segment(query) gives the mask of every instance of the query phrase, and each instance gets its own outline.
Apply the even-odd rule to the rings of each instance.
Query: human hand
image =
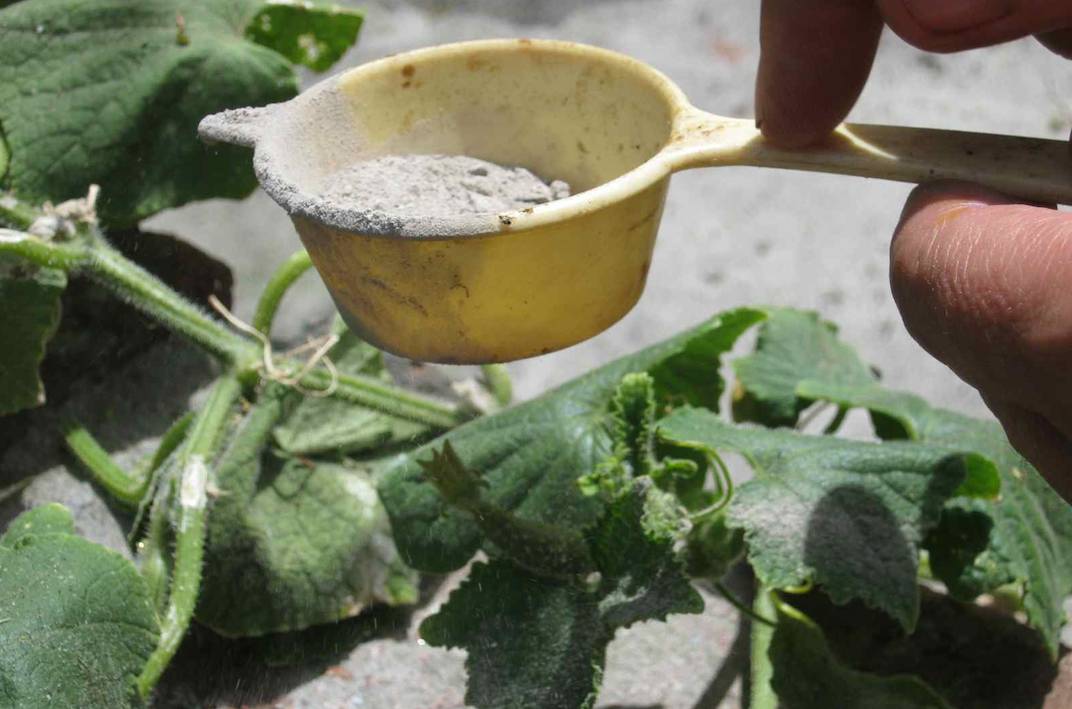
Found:
[[[892,240],[890,277],[893,295],[909,332],[923,347],[978,390],[1006,430],[1012,444],[1031,461],[1064,498],[1072,502],[1072,216],[1045,205],[1025,205],[992,190],[964,183],[935,183],[917,188],[909,198]],[[784,147],[801,147],[822,139],[846,116],[866,82],[884,24],[918,49],[951,52],[995,44],[1033,34],[1053,51],[1072,59],[1072,1],[1054,0],[762,0],[761,53],[756,92],[757,123],[768,140]]]

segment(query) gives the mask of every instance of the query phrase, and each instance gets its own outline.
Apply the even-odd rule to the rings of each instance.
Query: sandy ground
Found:
[[[721,309],[744,304],[784,304],[816,309],[842,326],[844,336],[880,369],[889,385],[921,393],[939,404],[978,415],[985,411],[975,393],[927,355],[903,331],[887,285],[887,244],[909,186],[863,179],[741,168],[693,171],[674,178],[646,294],[631,314],[601,336],[562,352],[510,365],[520,397],[527,398],[609,359],[657,341]],[[569,39],[605,46],[648,61],[679,83],[699,107],[733,116],[752,116],[752,90],[757,54],[758,3],[723,0],[470,0],[458,1],[369,2],[364,38],[336,70],[407,49],[462,39],[524,36]],[[926,56],[889,35],[884,40],[872,80],[853,116],[853,120],[1063,137],[1072,126],[1072,97],[1070,66],[1028,41],[955,56]],[[737,630],[736,614],[723,602],[711,596],[704,615],[633,628],[611,644],[602,706],[689,708],[738,705],[737,686],[720,700],[721,674]],[[410,637],[365,642],[339,668],[278,699],[280,707],[458,707],[463,693],[462,655],[424,647]],[[260,192],[244,202],[207,202],[157,216],[149,226],[178,233],[228,263],[236,273],[236,313],[248,320],[260,287],[277,264],[300,245],[286,215]],[[331,307],[322,285],[312,274],[287,304],[279,336],[291,340],[327,316]]]

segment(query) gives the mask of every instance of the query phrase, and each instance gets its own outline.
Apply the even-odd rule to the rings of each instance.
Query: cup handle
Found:
[[[267,124],[276,113],[280,104],[272,104],[261,107],[250,107],[227,110],[204,117],[200,122],[198,128],[199,137],[206,142],[220,142],[249,147],[254,147],[261,136]]]
[[[1011,195],[1034,201],[1072,204],[1072,153],[1068,142],[1063,141],[969,132],[881,125],[842,124],[824,142],[801,149],[783,149],[766,142],[751,120],[722,117],[696,110],[676,128],[674,141],[666,149],[674,169],[723,165],[746,165],[826,172],[917,183],[943,179],[963,180],[978,183]]]

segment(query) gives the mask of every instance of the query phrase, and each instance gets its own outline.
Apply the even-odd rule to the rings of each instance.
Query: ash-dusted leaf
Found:
[[[115,709],[139,706],[133,683],[158,642],[158,625],[144,581],[132,564],[116,553],[62,530],[71,526],[70,518],[51,506],[43,510],[32,510],[16,519],[0,544],[0,706],[33,709],[51,707],[78,707],[88,709]]]
[[[910,632],[919,614],[919,595],[916,580],[920,544],[927,532],[938,524],[942,507],[965,477],[965,458],[944,447],[905,442],[873,443],[727,424],[711,412],[700,409],[681,409],[659,422],[660,435],[674,443],[715,451],[737,451],[753,461],[757,476],[739,489],[729,509],[730,526],[744,528],[750,561],[764,584],[778,589],[813,582],[819,585],[838,604],[857,598],[889,614]]]
[[[402,458],[386,474],[379,487],[402,557],[420,570],[443,572],[462,567],[483,543],[483,534],[477,524],[462,511],[449,506],[425,477],[419,463],[448,439],[464,465],[480,473],[488,486],[484,496],[488,502],[521,518],[579,531],[596,522],[604,505],[598,498],[582,495],[576,479],[592,471],[614,451],[610,426],[610,401],[624,375],[656,369],[662,364],[701,350],[708,358],[705,370],[709,388],[717,391],[721,386],[718,354],[729,350],[739,335],[765,316],[760,310],[742,309],[724,313],[685,333],[640,352],[615,361],[531,401],[464,425]],[[660,388],[660,377],[655,375],[656,397],[662,402],[677,394],[674,388]]]
[[[22,538],[28,535],[65,534],[74,535],[74,522],[70,511],[62,505],[57,503],[47,503],[33,508],[19,515],[9,526],[0,538],[0,547],[14,548]]]
[[[353,454],[420,439],[428,434],[429,427],[331,397],[320,398],[306,397],[284,416],[272,433],[276,444],[288,453],[305,456],[324,454]],[[391,379],[384,365],[381,352],[358,338],[344,328],[340,334],[340,340],[329,353],[339,372],[378,377],[386,381]]]
[[[262,8],[252,19],[246,29],[246,37],[252,41],[275,50],[294,63],[304,65],[316,71],[327,70],[353,46],[362,25],[363,15],[358,11],[332,4],[302,0],[267,0]]]
[[[579,478],[578,484],[585,495],[603,494],[608,497],[613,497],[626,490],[635,476],[652,475],[658,465],[655,450],[654,422],[656,415],[654,379],[648,373],[631,373],[623,377],[609,403],[609,420],[607,425],[611,438],[612,454],[600,463],[595,470]]]
[[[195,137],[201,117],[227,108],[283,101],[295,95],[298,87],[293,68],[284,55],[244,38],[249,23],[265,4],[260,0],[37,0],[17,3],[0,11],[0,126],[11,154],[5,184],[25,199],[58,201],[84,195],[91,182],[102,185],[98,214],[112,225],[129,225],[160,210],[207,197],[244,197],[256,186],[247,151],[231,146],[203,146]],[[336,56],[337,37],[326,56]]]
[[[941,579],[964,596],[990,590],[1011,581],[1021,584],[1024,590],[1023,604],[1030,624],[1040,631],[1049,650],[1056,658],[1060,629],[1066,621],[1061,602],[1072,590],[1072,507],[1059,497],[1032,466],[1011,447],[999,424],[932,407],[918,396],[875,387],[835,387],[806,383],[807,395],[870,410],[878,432],[885,437],[903,437],[972,452],[981,457],[1000,475],[1000,495],[965,507],[960,499],[940,535],[927,542],[931,555],[951,562],[947,565],[931,566]],[[988,543],[969,566],[953,560],[964,552],[948,545],[979,534],[980,519],[965,510],[987,515],[991,523]]]
[[[704,602],[690,584],[673,552],[675,537],[663,511],[664,493],[646,483],[639,483],[610,504],[601,520],[586,537],[599,574],[597,584],[577,576],[554,579],[533,575],[506,561],[474,564],[468,579],[452,594],[444,608],[421,624],[421,636],[432,645],[462,647],[468,651],[467,667],[469,674],[467,702],[481,709],[536,707],[543,709],[573,709],[593,706],[602,677],[606,647],[616,630],[643,620],[664,619],[669,613],[699,613]]]
[[[427,476],[450,504],[469,513],[496,551],[505,556],[519,566],[535,574],[555,576],[583,573],[592,569],[592,563],[580,532],[545,522],[522,518],[485,500],[482,492],[486,485],[477,473],[465,467],[447,440],[442,450],[432,452],[432,459],[419,462]]]
[[[0,331],[3,335],[3,343],[0,347],[0,416],[44,404],[45,393],[37,370],[45,354],[46,344],[55,332],[60,320],[60,298],[67,284],[66,274],[59,270],[39,267],[16,258],[0,254]]]
[[[827,382],[851,384],[871,383],[875,376],[853,349],[838,339],[836,326],[820,319],[817,313],[790,309],[775,309],[761,326],[754,353],[736,360],[733,364],[744,399],[734,405],[737,417],[773,426],[792,426],[809,402],[798,395],[795,388],[801,380],[812,379]]]
[[[249,413],[217,467],[217,492],[209,511],[203,586],[197,609],[197,619],[225,636],[244,636],[298,630],[317,624],[332,622],[355,615],[372,602],[405,603],[416,601],[415,576],[400,563],[390,537],[387,519],[368,474],[338,465],[285,458],[265,446],[271,430],[281,416],[287,395],[268,394]]]
[[[719,580],[744,553],[745,549],[743,532],[738,528],[730,527],[725,511],[721,511],[704,518],[695,524],[687,538],[686,556],[688,573],[692,577],[701,577]]]
[[[673,496],[639,480],[634,487],[609,505],[602,520],[588,535],[588,543],[601,579],[598,588],[600,617],[610,629],[623,628],[640,621],[653,619],[664,620],[669,613],[698,613],[703,611],[703,600],[691,585],[673,551],[674,543],[687,531],[672,508]]]
[[[846,709],[950,709],[948,705],[940,695],[919,678],[908,675],[882,677],[854,670],[841,664],[831,651],[819,626],[797,610],[783,604],[779,608],[769,654],[773,668],[772,686],[778,697],[780,706],[786,709],[828,709],[835,707]]]
[[[482,709],[540,708],[545,709],[573,709],[593,706],[602,673],[606,644],[611,640],[599,617],[596,598],[579,585],[533,576],[504,561],[474,564],[466,581],[451,595],[447,604],[435,615],[425,620],[420,627],[421,638],[433,646],[466,648],[468,678],[466,703]]]

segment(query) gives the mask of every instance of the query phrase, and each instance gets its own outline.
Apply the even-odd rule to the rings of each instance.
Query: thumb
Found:
[[[1072,490],[1072,342],[1072,215],[1049,208],[1014,203],[1012,199],[978,186],[959,183],[937,183],[915,189],[905,208],[891,247],[891,286],[907,329],[922,346],[980,392],[1002,422],[1014,443],[1066,497]]]

